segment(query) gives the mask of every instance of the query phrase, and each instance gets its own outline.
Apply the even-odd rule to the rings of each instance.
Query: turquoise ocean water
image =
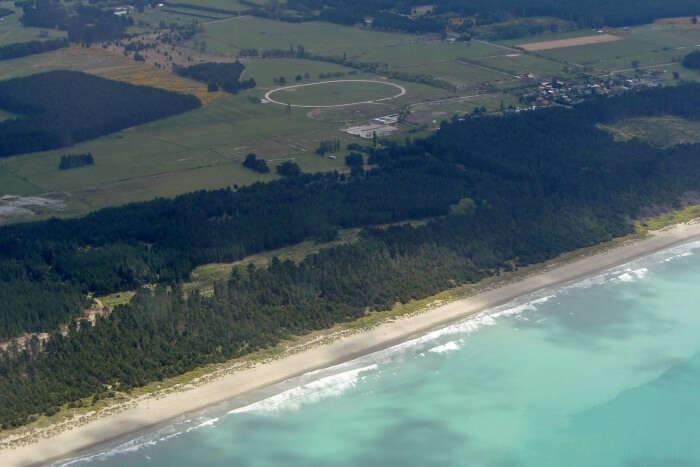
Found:
[[[700,466],[700,248],[700,242],[659,253],[578,283],[538,293],[396,347],[336,367],[303,376],[246,399],[237,399],[94,451],[56,465],[139,466],[443,466],[448,465],[510,467],[575,466]]]

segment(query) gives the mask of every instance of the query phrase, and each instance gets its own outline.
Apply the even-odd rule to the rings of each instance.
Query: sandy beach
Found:
[[[583,278],[678,244],[700,239],[700,223],[691,223],[677,225],[653,232],[644,239],[628,241],[616,247],[568,262],[555,261],[523,279],[405,317],[385,322],[368,330],[351,334],[326,344],[317,345],[289,356],[230,373],[212,381],[189,389],[139,401],[133,406],[113,415],[100,418],[68,431],[61,432],[52,437],[42,438],[35,443],[0,451],[0,464],[5,467],[43,465],[50,460],[68,456],[72,453],[163,422],[176,417],[285,380],[304,373],[337,364],[394,345],[484,310],[501,305],[523,295]]]

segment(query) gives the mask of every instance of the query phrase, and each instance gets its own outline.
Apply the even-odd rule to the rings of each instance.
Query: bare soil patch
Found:
[[[530,43],[517,45],[521,48],[527,51],[537,51],[560,48],[610,42],[622,39],[621,37],[611,34],[599,34],[597,35],[587,36],[575,38]]]
[[[60,212],[65,209],[65,195],[56,193],[46,196],[27,196],[27,197],[11,195],[6,195],[0,196],[0,225],[13,220],[29,218],[34,216]]]

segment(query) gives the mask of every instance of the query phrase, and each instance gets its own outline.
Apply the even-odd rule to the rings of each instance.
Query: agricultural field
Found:
[[[563,48],[568,47],[595,44],[609,42],[613,42],[621,39],[620,36],[609,34],[597,34],[599,35],[584,36],[572,38],[555,40],[551,40],[540,42],[533,42],[519,45],[521,48],[527,51],[538,51]]]
[[[228,17],[224,14],[174,6],[164,8],[147,8],[143,14],[135,14],[134,32],[153,32],[164,24],[199,21],[204,31],[178,46],[176,53],[194,56],[194,61],[235,59],[243,48],[282,49],[300,45],[313,54],[343,56],[361,63],[381,63],[376,73],[367,73],[332,63],[286,58],[271,59],[245,58],[243,79],[254,77],[257,87],[234,96],[221,92],[208,92],[206,86],[98,46],[69,48],[0,63],[0,80],[56,69],[80,70],[113,79],[194,94],[205,104],[203,108],[58,150],[0,160],[0,194],[60,196],[65,205],[64,215],[75,215],[106,206],[173,195],[199,189],[241,185],[276,178],[274,173],[262,175],[242,167],[241,160],[252,151],[272,166],[293,158],[306,171],[344,170],[342,150],[333,159],[313,154],[320,141],[339,138],[343,144],[364,141],[341,132],[343,128],[410,108],[409,120],[390,140],[422,135],[438,127],[441,120],[482,108],[492,113],[519,104],[518,95],[538,82],[526,76],[571,78],[584,68],[599,74],[615,71],[626,73],[635,65],[659,70],[665,83],[671,84],[679,80],[700,80],[700,73],[685,69],[674,61],[700,44],[700,29],[689,28],[682,20],[604,32],[621,36],[619,41],[527,52],[512,47],[522,44],[589,36],[596,31],[584,30],[547,34],[509,41],[447,42],[432,36],[380,32],[319,22],[296,24],[251,17]],[[344,79],[390,80],[406,88],[406,94],[393,100],[347,107],[306,109],[260,103],[266,92],[283,86]],[[386,85],[346,84],[313,86],[275,93],[275,100],[303,105],[330,105],[379,99],[395,94]],[[58,171],[59,156],[65,153],[93,153],[96,165],[68,171]],[[452,90],[394,79],[391,73],[430,76],[454,85]],[[0,42],[17,37],[8,30],[38,36],[39,30],[20,28],[17,14],[0,24]],[[196,5],[240,11],[243,5],[227,0],[197,0]],[[617,132],[628,134],[645,130],[638,122]],[[656,141],[676,136],[654,135]],[[12,116],[2,112],[0,120]]]
[[[531,73],[541,75],[561,72],[564,65],[553,60],[524,54],[518,50],[482,41],[454,42],[441,41],[436,36],[414,36],[405,34],[377,32],[358,28],[318,23],[290,24],[257,18],[242,17],[204,25],[205,32],[192,41],[206,42],[206,53],[228,56],[243,48],[272,49],[287,49],[291,46],[303,45],[308,52],[320,54],[342,56],[361,63],[376,63],[381,65],[378,72],[397,72],[433,76],[452,84],[459,89],[474,90],[482,87],[485,82],[513,81],[516,74]],[[254,66],[263,66],[264,60],[255,65],[251,62],[251,76],[255,77]],[[269,73],[276,77],[285,74]],[[268,70],[274,67],[268,62]],[[295,60],[287,61],[286,65]]]
[[[593,68],[604,71],[613,71],[629,69],[635,64],[640,67],[655,66],[672,63],[691,51],[700,43],[700,30],[684,29],[671,25],[664,25],[654,24],[631,28],[618,33],[621,40],[611,42],[545,50],[537,52],[538,56]]]

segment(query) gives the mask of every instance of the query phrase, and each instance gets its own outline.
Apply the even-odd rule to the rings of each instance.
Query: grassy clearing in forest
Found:
[[[700,142],[700,122],[692,121],[673,116],[666,116],[662,117],[652,117],[627,119],[610,125],[600,125],[601,128],[612,133],[616,140],[622,141],[626,141],[637,138],[658,147],[669,147],[679,144],[688,143],[690,144]]]
[[[7,120],[7,119],[16,118],[18,115],[12,113],[4,110],[0,109],[0,121]]]

